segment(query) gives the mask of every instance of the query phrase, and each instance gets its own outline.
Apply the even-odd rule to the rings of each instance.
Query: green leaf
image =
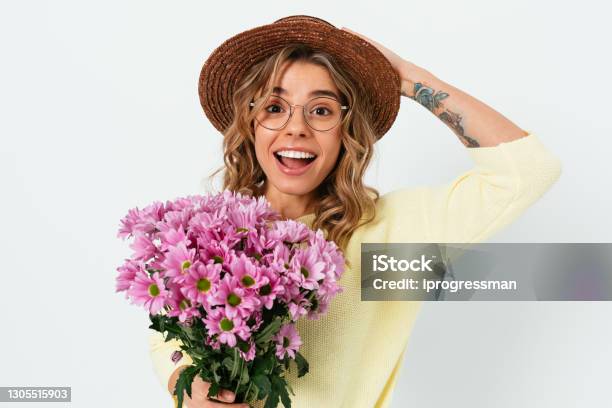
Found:
[[[240,384],[248,384],[249,380],[250,380],[248,366],[247,364],[243,364],[241,376]]]
[[[259,387],[253,382],[252,381],[250,385],[251,389],[248,393],[254,396],[254,399],[263,399],[263,396],[260,397],[259,394]],[[245,398],[249,398],[248,394]]]
[[[286,382],[286,385],[288,389],[291,393],[291,394],[295,396],[294,390],[292,388],[288,382]]]
[[[163,315],[150,315],[150,319],[152,324],[148,327],[159,332],[166,335],[164,337],[165,342],[175,339],[181,340],[185,343],[189,344],[189,338],[186,332],[184,332],[183,328],[178,325],[178,319],[175,317],[170,317]],[[186,337],[187,341],[183,341]]]
[[[175,339],[180,340],[181,338],[178,334],[170,332],[169,331],[165,338],[165,342],[167,342],[173,339]]]
[[[309,372],[309,364],[302,354],[296,351],[295,360],[298,370],[298,377],[300,377],[304,375]]]
[[[150,319],[152,323],[149,327],[151,329],[155,330],[159,332],[163,332],[160,326],[161,324],[159,315],[149,315]]]
[[[219,383],[215,382],[212,382],[210,386],[207,395],[209,397],[215,398],[218,397],[218,392],[220,391],[220,387]]]
[[[220,367],[221,364],[217,361],[213,361],[210,365],[210,370],[214,376],[215,382],[219,382],[221,381],[221,377],[219,373],[217,371]]]
[[[264,408],[277,408],[279,401],[279,394],[273,390],[272,390],[268,396],[265,403]]]
[[[192,356],[198,357],[201,359],[206,359],[211,356],[212,352],[211,354],[208,350],[202,349],[192,348],[191,350],[190,348],[190,353]]]
[[[285,386],[284,385],[281,389],[280,394],[281,400],[285,408],[291,408],[291,400]]]
[[[268,324],[260,333],[256,335],[255,340],[256,344],[262,344],[270,342],[272,337],[279,329],[282,323],[282,319],[277,318]]]
[[[253,363],[253,375],[266,374],[270,372],[274,364],[274,356],[273,354],[269,356],[257,356]]]
[[[259,391],[257,395],[257,399],[263,399],[265,396],[270,394],[271,390],[271,385],[270,381],[266,375],[257,375],[252,377],[252,381]]]
[[[286,387],[286,383],[283,377],[273,376],[272,379],[272,387],[273,393],[276,393],[278,397],[279,395],[284,407],[287,408],[291,408],[291,400],[287,391]]]
[[[239,357],[237,348],[233,348],[234,355],[233,360],[233,364],[231,369],[230,380],[234,380],[239,373],[240,362],[241,360]]]
[[[234,365],[232,358],[228,356],[229,357],[225,357],[222,362],[223,366],[229,371],[231,371],[233,367],[233,363]]]
[[[184,397],[184,391],[191,399],[191,386],[193,382],[194,378],[197,374],[200,368],[194,366],[190,366],[180,372],[175,388],[174,393],[177,397],[177,408],[182,408],[182,405]]]

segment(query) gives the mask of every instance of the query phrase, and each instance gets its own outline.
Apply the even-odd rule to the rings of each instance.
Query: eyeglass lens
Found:
[[[343,109],[337,100],[326,97],[318,97],[310,100],[302,109],[307,124],[315,130],[324,131],[331,129],[339,123]],[[282,97],[275,95],[270,95],[267,99],[261,106],[255,117],[258,122],[263,126],[269,129],[274,130],[282,128],[289,121],[291,110],[291,105]],[[296,109],[302,108],[298,105]]]

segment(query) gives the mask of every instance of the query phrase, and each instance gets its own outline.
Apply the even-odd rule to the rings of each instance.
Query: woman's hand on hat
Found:
[[[422,68],[406,60],[388,48],[377,42],[363,35],[345,27],[342,27],[341,29],[362,38],[370,43],[378,49],[387,59],[398,73],[402,82],[401,89],[402,95],[409,96],[411,92],[414,83],[413,79],[418,78],[426,71]]]
[[[401,76],[403,70],[407,69],[403,66],[412,64],[402,58],[397,54],[381,44],[361,34],[349,29],[345,27],[340,28],[352,34],[360,37],[367,41],[376,47],[389,61],[393,67]]]

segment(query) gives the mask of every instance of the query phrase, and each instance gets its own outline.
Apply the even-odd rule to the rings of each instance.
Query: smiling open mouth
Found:
[[[306,166],[315,160],[317,156],[310,158],[298,158],[286,157],[282,156],[275,152],[274,155],[279,162],[286,167],[292,169],[298,169],[302,168]]]

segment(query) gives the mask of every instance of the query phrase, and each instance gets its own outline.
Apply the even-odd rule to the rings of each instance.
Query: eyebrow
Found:
[[[329,90],[316,90],[311,92],[310,91],[309,97],[324,96],[332,97],[333,98],[337,100],[340,100],[339,96],[333,91]],[[279,95],[287,94],[287,90],[281,87],[275,86],[272,91],[274,93],[281,94]]]

